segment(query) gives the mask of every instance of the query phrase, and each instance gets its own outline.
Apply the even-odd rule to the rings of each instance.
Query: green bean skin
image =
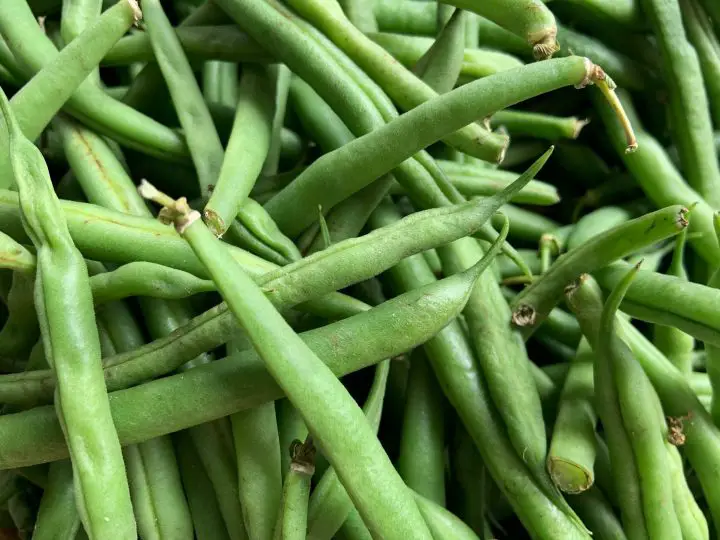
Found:
[[[329,540],[341,527],[348,516],[354,509],[353,504],[345,489],[340,482],[334,469],[330,468],[324,474],[314,489],[309,505],[307,521],[307,538],[311,540]],[[373,382],[364,405],[363,410],[371,426],[376,432],[379,427],[390,370],[390,361],[383,361],[377,365]]]
[[[13,272],[12,283],[7,299],[6,305],[9,311],[8,317],[0,332],[0,357],[10,365],[18,364],[18,360],[24,361],[28,356],[40,333],[34,299],[36,280],[33,273]]]
[[[282,483],[280,459],[280,445],[275,414],[275,404],[271,402],[232,415],[231,419],[238,472],[238,488],[245,526],[249,540],[259,540],[272,538],[276,515],[282,496]]]
[[[395,471],[360,410],[333,374],[289,327],[262,292],[246,274],[230,271],[238,268],[229,254],[202,223],[196,219],[181,231],[199,257],[208,267],[221,293],[237,318],[251,337],[252,342],[274,376],[284,388],[323,448],[330,462],[337,471],[354,502],[358,505],[363,517],[378,534],[412,534],[416,537],[430,537],[415,504],[409,496],[409,492]],[[339,423],[351,422],[355,427],[353,436],[348,438],[347,433],[336,429]],[[301,383],[311,372],[314,382],[312,389]],[[382,488],[376,483],[379,477],[385,477]],[[397,512],[401,512],[402,522],[396,521]],[[387,509],[395,510],[389,515]]]
[[[489,19],[524,39],[532,48],[535,59],[545,59],[550,57],[557,51],[559,47],[556,41],[557,29],[553,14],[540,0],[496,0],[481,2],[473,0],[443,0],[447,3],[454,5],[459,8],[469,10]]]
[[[414,66],[413,71],[427,84],[434,90],[440,94],[450,91],[455,85],[460,74],[463,61],[465,42],[465,24],[466,12],[456,9],[444,26],[433,44],[423,55]]]
[[[683,1],[680,5],[682,11],[684,24],[690,42],[697,53],[702,72],[714,126],[720,125],[720,81],[720,43],[713,30],[711,22],[706,11],[698,2],[688,1]]]
[[[704,515],[698,506],[685,478],[682,458],[677,448],[666,442],[666,448],[668,455],[668,462],[673,485],[673,505],[679,521],[683,536],[688,538],[709,539],[708,525]]]
[[[164,158],[186,159],[187,151],[184,140],[171,130],[110,98],[99,88],[90,81],[80,85],[67,102],[66,106],[70,112],[88,126],[111,136],[123,144]],[[30,73],[36,73],[51,63],[58,54],[51,42],[40,29],[25,2],[13,2],[0,5],[0,27],[7,42],[16,52],[21,54],[23,64],[30,68]],[[83,42],[77,39],[67,47],[84,48]],[[42,100],[46,100],[47,86],[43,85],[42,89],[38,88],[35,92],[42,93]],[[33,111],[34,107],[29,106],[23,110]],[[29,42],[33,43],[33,47],[27,47]],[[64,79],[67,74],[58,75]],[[48,122],[52,114],[46,118]]]
[[[649,21],[658,44],[663,61],[663,72],[668,82],[671,116],[673,123],[673,133],[687,180],[690,186],[698,191],[711,206],[716,207],[720,204],[720,168],[717,155],[712,140],[712,127],[708,104],[708,99],[703,82],[701,68],[696,51],[687,40],[678,0],[642,0],[640,3]]]
[[[68,460],[56,461],[50,465],[48,476],[48,483],[45,488],[38,512],[32,537],[41,540],[50,540],[62,538],[73,538],[80,527],[80,521],[76,507],[72,466]]]
[[[311,477],[315,471],[314,459],[315,449],[309,440],[303,443],[296,439],[291,446],[290,451],[292,455],[290,467],[283,486],[283,495],[276,527],[273,538],[279,540],[303,540],[306,536]]]
[[[397,468],[401,476],[410,489],[441,506],[445,506],[445,481],[444,452],[445,448],[444,423],[444,402],[441,391],[426,357],[418,351],[413,355],[407,384],[405,408]]]
[[[372,536],[363,522],[357,510],[353,509],[338,533],[337,537],[343,540],[371,540]]]
[[[133,190],[129,194],[119,189],[115,184],[128,185],[133,185],[132,181],[106,141],[100,136],[72,121],[62,117],[57,117],[53,124],[61,138],[65,155],[71,168],[81,173],[76,173],[76,177],[88,200],[98,205],[131,214],[146,216],[150,214],[146,205]],[[82,174],[83,170],[97,171],[96,175]]]
[[[593,357],[589,344],[582,340],[563,384],[557,415],[553,429],[547,464],[548,471],[556,485],[564,492],[575,494],[583,492],[590,488],[594,482],[595,440],[595,425],[598,419],[591,403],[593,392]]]
[[[465,48],[460,69],[460,79],[468,81],[488,76],[492,74],[521,66],[524,63],[512,55],[494,50],[482,48]],[[411,36],[400,34],[382,32],[367,34],[373,41],[381,46],[407,67],[411,67],[420,59],[422,55],[433,43],[433,39],[420,36]]]
[[[130,481],[130,488],[136,514],[138,514],[138,526],[143,538],[152,539],[172,538],[185,539],[193,539],[193,530],[188,505],[183,492],[176,459],[170,438],[164,436],[151,439],[137,445],[126,446],[123,450]]]
[[[214,283],[210,280],[201,279],[190,273],[153,263],[137,261],[125,264],[114,270],[91,276],[90,281],[95,306],[113,301],[135,296],[145,296],[166,299],[181,299],[195,294],[216,290]]]
[[[573,508],[578,514],[593,534],[593,538],[600,540],[627,540],[627,537],[620,521],[616,515],[613,508],[606,499],[601,491],[596,487],[592,487],[588,490],[569,499]]]
[[[639,270],[637,276],[628,290],[626,297],[630,302],[628,306],[634,307],[633,311],[642,314],[642,307],[650,308],[649,314],[655,310],[668,312],[666,323],[677,320],[679,325],[695,322],[716,332],[720,330],[715,309],[715,302],[720,296],[719,292],[711,288],[684,280],[678,277],[649,271]],[[609,290],[616,286],[628,270],[629,264],[622,262],[617,262],[594,273],[600,284],[603,288]]]
[[[286,234],[293,236],[307,227],[318,204],[329,209],[343,197],[338,193],[329,193],[327,186],[331,179],[363,176],[365,184],[387,172],[404,160],[439,138],[432,134],[450,131],[457,126],[531,96],[570,84],[581,84],[587,79],[586,62],[583,58],[570,58],[535,64],[497,74],[463,86],[419,106],[382,127],[347,144],[341,148],[323,156],[264,206]],[[526,86],[520,82],[531,79],[532,85]]]
[[[535,281],[518,295],[513,303],[513,321],[525,336],[530,336],[558,301],[565,286],[579,274],[599,268],[631,252],[677,234],[688,225],[686,218],[687,210],[679,206],[671,206],[630,221],[607,232],[603,235],[595,238],[561,256],[540,279]]]
[[[218,103],[230,107],[234,107],[238,98],[237,93],[238,89],[237,84],[237,67],[234,63],[228,62],[211,61],[205,63],[203,74],[203,94],[206,100],[210,103]]]
[[[667,437],[667,429],[659,398],[639,363],[635,360],[629,347],[614,336],[616,313],[622,299],[637,271],[635,266],[613,290],[606,301],[601,318],[596,348],[600,361],[610,362],[610,369],[616,389],[624,427],[627,431],[637,465],[645,521],[649,538],[678,538],[683,535],[677,517],[673,510],[673,491],[665,442]]]
[[[451,538],[459,540],[478,540],[478,537],[472,529],[456,516],[439,504],[415,492],[414,495],[419,508],[434,537],[437,538]]]
[[[70,43],[58,54],[48,41],[43,48],[43,55],[51,54],[43,59],[43,64],[28,65],[24,74],[30,79],[11,100],[11,105],[24,134],[32,140],[39,136],[52,118],[99,63],[104,55],[140,17],[139,9],[135,0],[120,2],[101,16],[92,22],[75,43]],[[3,34],[12,46],[13,39],[12,34]],[[17,21],[11,18],[11,24]],[[25,2],[16,2],[20,5]]]
[[[100,537],[136,538],[136,529],[118,436],[113,426],[108,399],[103,379],[98,335],[93,309],[87,269],[81,254],[73,244],[45,163],[39,150],[23,136],[5,95],[0,91],[0,105],[6,126],[12,170],[19,189],[23,220],[37,250],[36,303],[41,330],[49,361],[58,382],[56,406],[70,446],[77,491],[77,504],[85,528]],[[86,415],[88,404],[94,408],[94,415]]]
[[[230,540],[216,500],[212,485],[205,472],[193,443],[186,430],[173,436],[175,449],[177,455],[180,472],[190,508],[197,540]]]
[[[629,537],[635,539],[649,538],[643,512],[643,506],[638,465],[634,457],[629,435],[622,422],[622,414],[613,376],[611,363],[607,357],[603,357],[594,362],[594,382],[595,404],[604,428],[609,449],[612,468],[614,492],[620,505],[623,526]],[[566,296],[568,303],[582,325],[592,317],[598,324],[602,315],[601,296],[588,276],[583,276],[576,285],[567,291]],[[600,346],[599,325],[593,326],[588,325],[583,328],[586,337],[595,351]]]
[[[712,266],[720,265],[720,249],[714,234],[712,222],[713,207],[700,196],[698,192],[689,187],[657,140],[642,129],[640,124],[636,119],[630,102],[626,95],[619,94],[623,105],[637,131],[638,150],[632,153],[624,153],[624,136],[615,119],[611,117],[611,112],[597,94],[593,93],[593,101],[607,130],[611,142],[628,169],[651,201],[660,208],[672,204],[682,204],[693,208],[691,225],[689,231],[703,233],[699,235],[691,235],[690,241],[694,249]],[[657,174],[663,178],[663,182],[656,182]]]
[[[235,26],[197,26],[193,27],[179,26],[175,28],[177,36],[190,62],[213,60],[240,63],[256,63],[263,64],[271,62],[273,58],[256,42],[243,33]],[[107,53],[102,60],[101,65],[108,66],[119,66],[128,65],[138,62],[156,62],[149,36],[145,33],[136,33],[121,38]]]
[[[64,42],[68,44],[85,30],[102,12],[102,0],[66,0],[62,2],[61,21],[61,35]]]
[[[143,0],[144,18],[147,25],[152,47],[170,92],[171,97],[187,139],[189,148],[197,173],[202,196],[209,194],[210,188],[217,180],[223,160],[223,149],[220,140],[193,74],[181,46],[158,0]]]
[[[250,66],[245,66],[239,88],[239,98],[233,124],[233,128],[219,175],[204,211],[206,221],[210,224],[218,237],[225,232],[228,223],[232,221],[238,213],[243,199],[248,195],[260,172],[270,145],[273,104],[268,95],[269,82],[261,71]]]
[[[397,63],[390,55],[351,24],[340,10],[330,10],[319,0],[293,0],[288,3],[322,31],[366,72],[405,110],[410,110],[438,95],[435,91]],[[503,137],[497,137],[470,121],[456,129],[442,135],[450,143],[468,154],[494,161],[501,161],[506,142]]]
[[[582,217],[575,225],[567,238],[566,249],[573,249],[583,244],[594,237],[598,236],[615,227],[623,224],[630,220],[632,216],[630,212],[624,208],[611,206],[608,206],[598,209]]]

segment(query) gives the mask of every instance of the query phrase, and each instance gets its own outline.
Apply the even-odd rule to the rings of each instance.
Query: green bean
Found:
[[[148,216],[149,211],[144,201],[133,191],[123,191],[116,185],[119,179],[127,179],[122,183],[132,185],[127,173],[105,140],[95,133],[66,118],[57,117],[53,124],[61,139],[66,158],[88,200],[95,204],[130,214]],[[77,171],[90,170],[96,169],[100,174],[96,175],[81,174]]]
[[[403,109],[410,110],[437,96],[436,92],[400,65],[381,47],[377,45],[349,22],[340,9],[329,9],[320,2],[313,0],[294,0],[288,3],[328,36],[364,70],[380,84],[390,97],[394,99]],[[462,126],[443,135],[449,143],[457,147],[466,153],[494,161],[501,161],[503,152],[507,142],[505,138],[494,136],[471,121]],[[242,4],[241,0],[233,0],[236,5]],[[252,32],[247,27],[245,31]]]
[[[615,120],[610,117],[611,112],[604,103],[600,103],[597,95],[592,96],[596,107],[605,125],[612,144],[621,156],[626,166],[651,201],[660,207],[672,204],[683,204],[693,208],[693,223],[690,228],[690,233],[698,232],[702,235],[690,237],[691,244],[710,265],[720,265],[720,251],[717,240],[714,236],[712,221],[713,208],[695,191],[689,187],[670,160],[667,154],[657,141],[642,129],[636,118],[630,102],[622,93],[620,96],[624,106],[633,123],[638,129],[639,150],[631,154],[622,154],[622,137]],[[664,180],[661,182],[656,181],[658,177]]]
[[[525,336],[529,336],[558,301],[564,288],[570,281],[583,272],[596,270],[625,255],[678,233],[688,225],[686,218],[687,210],[679,206],[671,206],[632,220],[623,225],[616,227],[572,250],[560,257],[541,278],[535,281],[518,295],[513,303],[513,323],[519,327]]]
[[[192,517],[197,540],[230,540],[216,500],[212,485],[206,474],[195,449],[194,445],[186,431],[174,435],[175,448],[181,475]]]
[[[85,30],[102,13],[102,0],[64,0],[62,4],[61,21],[61,33],[63,41],[68,44]]]
[[[573,249],[617,226],[621,226],[632,218],[631,213],[625,208],[613,206],[608,206],[596,210],[582,217],[575,225],[567,238],[566,249]]]
[[[548,470],[556,485],[563,491],[574,494],[584,492],[594,484],[595,439],[595,426],[597,419],[590,400],[593,394],[593,358],[589,343],[584,339],[582,340],[564,382],[552,435],[548,458]]]
[[[144,16],[152,47],[169,90],[174,105],[185,134],[201,188],[201,195],[205,196],[209,194],[210,188],[217,180],[223,160],[223,148],[197,83],[180,44],[158,0],[143,0]]]
[[[419,351],[413,354],[407,386],[405,408],[397,468],[405,483],[417,493],[441,506],[445,506],[445,479],[444,454],[445,450],[444,423],[444,403],[441,391],[426,357]]]
[[[338,531],[353,509],[353,504],[345,489],[339,480],[336,471],[331,468],[326,471],[316,486],[310,499],[307,521],[307,538],[313,540],[330,539]],[[364,405],[363,410],[372,428],[377,432],[381,418],[390,369],[390,361],[383,361],[376,366],[373,382]]]
[[[233,128],[226,152],[227,156],[224,160],[209,200],[204,210],[205,218],[219,237],[223,234],[227,226],[237,215],[243,200],[247,197],[261,170],[270,145],[273,104],[268,96],[269,82],[261,71],[246,65],[243,70]]]
[[[612,469],[614,490],[619,503],[624,527],[630,538],[649,538],[645,517],[638,459],[634,455],[629,430],[623,423],[623,415],[614,371],[618,369],[613,358],[614,352],[608,352],[609,346],[601,342],[606,339],[619,340],[615,331],[601,335],[600,329],[609,311],[603,308],[593,283],[588,276],[582,276],[575,285],[567,290],[566,299],[582,324],[588,320],[587,313],[600,324],[596,326],[585,325],[583,332],[598,356],[594,364],[594,382],[595,406],[602,422],[608,444]]]
[[[251,409],[232,414],[231,418],[239,480],[238,485],[240,500],[243,511],[245,527],[250,540],[268,539],[272,537],[277,509],[281,501],[282,485],[280,458],[280,445],[275,414],[275,404],[270,402]]]
[[[235,25],[221,26],[181,26],[174,28],[177,36],[188,58],[191,62],[212,60],[241,63],[258,63],[263,64],[271,62],[273,58],[256,42],[240,31]],[[122,38],[109,50],[102,60],[101,65],[108,66],[120,66],[132,64],[138,62],[157,62],[147,33],[138,32]]]
[[[720,81],[720,42],[713,31],[712,24],[705,10],[698,2],[688,1],[683,1],[680,5],[682,11],[685,28],[690,42],[696,51],[702,72],[711,114],[715,126],[720,125]]]
[[[538,0],[494,0],[490,2],[479,3],[472,0],[443,0],[461,9],[467,9],[489,19],[524,39],[532,47],[534,58],[539,59],[550,58],[559,48],[556,40],[557,30],[555,19],[551,11]]]
[[[521,66],[523,63],[515,57],[506,53],[484,48],[465,48],[460,69],[461,80],[472,80],[488,76],[492,74]],[[406,67],[412,67],[421,57],[424,52],[429,49],[433,42],[431,38],[390,33],[372,33],[368,35],[373,41],[381,46]]]
[[[0,356],[4,362],[14,367],[18,360],[25,362],[40,333],[34,298],[36,282],[34,273],[13,272],[12,283],[7,299],[8,317],[0,332]]]
[[[660,398],[667,414],[681,421],[682,429],[680,434],[685,435],[684,452],[697,472],[707,502],[712,514],[716,519],[720,514],[720,492],[717,488],[720,468],[720,433],[683,374],[679,371],[628,321],[620,317],[617,322],[620,336],[628,345],[650,379]],[[596,328],[599,324],[601,297],[599,292],[593,292],[593,296],[583,299],[588,301],[588,306],[579,311],[574,309],[581,323]]]
[[[602,361],[610,361],[610,368],[616,389],[623,425],[631,436],[630,441],[637,466],[645,522],[650,538],[677,538],[682,536],[679,521],[673,510],[673,489],[669,466],[669,457],[664,443],[668,435],[660,400],[638,361],[634,359],[630,348],[620,340],[614,332],[616,311],[637,270],[635,266],[609,296],[603,310],[596,349]]]
[[[564,118],[544,114],[522,111],[509,110],[496,112],[489,120],[493,127],[505,127],[511,135],[527,136],[550,140],[556,140],[560,138],[576,139],[588,121],[573,117]]]
[[[276,405],[277,426],[279,437],[280,451],[280,473],[283,480],[285,479],[290,470],[291,458],[289,452],[282,451],[283,448],[290,448],[294,440],[304,440],[308,434],[308,429],[298,411],[287,398],[279,400]]]
[[[283,495],[275,531],[273,537],[278,540],[300,540],[306,537],[308,513],[308,503],[310,492],[310,483],[315,470],[314,460],[316,451],[312,441],[312,437],[308,435],[304,443],[296,439],[290,447],[291,460],[290,469],[285,479],[283,490]]]
[[[185,298],[194,294],[216,290],[214,283],[209,280],[201,279],[189,273],[153,263],[143,262],[132,262],[121,266],[114,270],[91,276],[90,281],[94,302],[96,306],[113,301],[135,296],[146,296],[155,298],[172,299]]]
[[[709,539],[708,525],[702,511],[698,506],[685,477],[682,458],[676,447],[667,442],[665,444],[668,455],[668,465],[673,485],[673,505],[675,513],[677,514],[683,537],[703,539]]]
[[[630,314],[637,313],[640,318],[651,316],[660,312],[666,313],[662,319],[665,323],[674,322],[678,325],[701,332],[716,334],[720,328],[716,322],[715,302],[718,292],[705,286],[690,282],[675,276],[640,270],[636,279],[630,287],[626,296],[628,301],[627,308]],[[627,271],[628,263],[618,262],[596,272],[597,278],[603,288],[610,289],[616,286]],[[624,300],[623,310],[626,309]]]
[[[165,436],[145,441],[139,444],[126,446],[123,450],[130,480],[130,488],[139,529],[143,538],[193,538],[192,526],[189,508],[182,488],[178,467],[170,438]]]
[[[73,244],[57,198],[54,194],[47,167],[38,149],[23,136],[5,95],[0,92],[0,103],[6,127],[13,175],[18,185],[23,222],[37,250],[36,295],[40,328],[58,384],[56,404],[71,449],[73,468],[76,479],[77,501],[83,525],[94,534],[125,538],[136,537],[135,526],[119,441],[112,423],[109,403],[102,377],[99,345],[86,266],[80,253]],[[90,403],[95,413],[89,417],[86,413]]]
[[[588,1],[568,0],[559,0],[553,8],[557,7],[559,14],[566,13],[572,13],[581,20],[587,19],[587,24],[609,23],[629,27],[643,27],[643,22],[639,2],[632,0],[592,0]]]
[[[545,233],[553,231],[561,227],[558,223],[551,219],[514,205],[506,204],[499,210],[511,220],[510,236],[518,240],[533,241],[537,242]],[[499,226],[499,218],[495,217],[491,221],[494,227]]]
[[[360,410],[331,371],[292,330],[253,281],[234,263],[232,257],[199,219],[199,214],[191,212],[183,202],[177,203],[145,186],[143,195],[176,208],[179,230],[212,274],[224,298],[228,300],[233,314],[242,325],[272,374],[288,394],[322,447],[328,459],[338,473],[355,504],[359,506],[363,517],[378,534],[412,534],[416,537],[430,537],[419,513],[406,487],[395,471]],[[344,422],[351,421],[355,427],[352,438],[337,428],[340,419]],[[310,388],[302,382],[309,372],[313,374],[314,384]],[[482,265],[465,276],[472,280],[476,279]],[[399,523],[394,517],[401,511],[403,518]],[[383,477],[382,488],[376,481]]]
[[[552,537],[554,533],[577,535],[582,533],[543,492],[535,483],[523,461],[513,462],[512,456],[517,456],[505,434],[505,427],[493,411],[489,395],[483,383],[471,350],[457,324],[453,324],[426,345],[428,356],[446,395],[458,412],[472,435],[494,477],[506,489],[505,493],[521,517],[525,525],[537,535]],[[401,262],[393,271],[399,271],[405,287],[417,286],[434,279],[431,272],[426,268],[421,271],[424,260],[416,256]],[[546,513],[538,508],[547,509],[555,518],[552,523],[544,522]],[[498,452],[498,445],[503,445],[504,451]],[[542,471],[544,457],[540,457]],[[525,435],[518,434],[525,440]]]
[[[372,536],[363,522],[357,510],[353,509],[338,533],[337,537],[343,540],[371,540]]]
[[[516,178],[518,174],[497,169],[475,167],[466,163],[461,164],[439,159],[438,164],[451,182],[462,194],[469,197],[476,196],[487,196],[493,194]],[[531,180],[511,201],[521,204],[551,205],[557,203],[560,199],[555,187],[538,180]]]
[[[70,461],[65,460],[52,463],[49,470],[48,482],[42,497],[32,537],[41,540],[45,540],[57,538],[73,538],[80,527],[80,522],[75,503],[75,495],[73,483],[73,473]]]
[[[600,540],[626,540],[626,534],[621,524],[612,507],[601,491],[596,487],[591,487],[589,490],[571,497],[570,502],[573,508],[578,514],[593,534],[593,538]]]
[[[434,538],[451,538],[459,540],[478,540],[478,537],[472,529],[456,516],[439,504],[427,498],[416,492],[413,494],[424,519],[429,526]]]
[[[37,134],[48,122],[59,106],[67,101],[67,109],[87,125],[111,136],[124,144],[145,152],[176,159],[185,159],[187,149],[183,140],[174,132],[106,96],[101,89],[90,81],[79,85],[68,101],[67,94],[52,96],[58,99],[58,105],[41,121],[35,118]],[[41,31],[25,2],[13,2],[0,7],[0,25],[4,38],[27,70],[27,74],[42,73],[42,68],[52,66],[52,71],[45,73],[53,82],[38,83],[36,89],[26,86],[25,94],[28,104],[20,108],[30,114],[36,110],[36,100],[41,99],[44,111],[48,111],[48,87],[55,89],[57,80],[68,81],[71,74],[78,81],[70,88],[75,88],[87,75],[88,66],[81,64],[82,68],[73,66],[72,71],[64,72],[64,65],[54,60],[58,54],[48,37]],[[104,51],[87,45],[84,40],[78,38],[65,49],[76,54],[81,62],[84,58],[80,53]],[[96,39],[106,37],[99,20],[85,32],[91,32],[88,38],[94,43]],[[130,10],[130,20],[126,19],[128,25],[132,24],[136,13],[137,3],[118,4],[118,9]],[[15,107],[19,107],[17,101],[22,94],[17,94]]]
[[[211,103],[218,103],[230,107],[234,107],[237,102],[238,97],[237,76],[237,68],[236,64],[229,62],[210,61],[205,63],[203,70],[203,94],[206,100]]]
[[[687,373],[692,373],[692,353],[695,347],[695,341],[693,337],[674,327],[658,325],[654,329],[654,343],[663,354],[681,370]],[[686,282],[688,278],[684,263],[684,252],[687,235],[687,228],[677,236],[671,264],[666,273]]]
[[[28,69],[21,67],[23,77],[32,78],[12,99],[11,104],[23,131],[28,138],[35,139],[49,123],[51,119],[70,97],[101,59],[103,55],[128,29],[139,17],[139,10],[135,2],[120,2],[117,6],[98,18],[77,41],[64,48],[53,61],[34,65]],[[55,50],[48,48],[48,54]],[[9,37],[11,46],[13,42]]]
[[[323,156],[307,169],[265,206],[284,232],[291,235],[298,233],[309,224],[311,214],[309,208],[316,208],[319,203],[325,208],[330,208],[344,197],[339,192],[329,193],[325,187],[332,177],[343,178],[346,185],[349,178],[363,176],[365,184],[390,170],[402,161],[438,138],[432,134],[451,131],[453,126],[461,125],[471,118],[476,118],[535,94],[568,84],[574,76],[576,85],[586,79],[586,61],[579,57],[532,65],[488,77],[454,90],[419,106],[382,127],[347,144],[341,148]],[[532,88],[519,84],[526,77],[534,82]],[[557,68],[549,72],[543,68],[551,65]],[[466,111],[469,117],[461,118]]]
[[[274,113],[272,121],[272,126],[270,145],[262,170],[263,174],[276,174],[279,160],[280,146],[281,141],[280,136],[281,131],[284,122],[291,75],[290,69],[280,63],[269,67],[273,79],[275,99],[274,100]]]
[[[673,125],[673,139],[677,146],[685,175],[690,186],[698,191],[701,196],[713,207],[720,205],[720,167],[712,139],[713,135],[707,96],[703,83],[701,68],[696,51],[687,39],[678,0],[642,0],[641,4],[649,21],[658,44],[663,62],[663,72],[668,81],[670,112]]]
[[[565,56],[575,54],[587,57],[604,68],[621,86],[631,89],[643,89],[646,85],[646,69],[640,64],[634,61],[627,56],[609,48],[600,40],[581,34],[561,25],[557,25],[558,38],[561,46],[560,53]],[[420,3],[406,0],[377,0],[374,7],[380,29],[384,32],[394,32],[402,34],[434,35],[436,26],[436,4],[431,2]],[[523,57],[530,57],[527,45],[522,38],[482,17],[475,16],[479,29],[475,38],[480,46]]]
[[[465,37],[464,37],[466,13],[461,10],[454,10],[446,24],[439,26],[441,30],[435,41],[419,59],[413,68],[413,72],[434,90],[440,94],[450,91],[455,85],[460,74],[464,55]]]
[[[259,281],[278,305],[289,306],[294,302],[307,300],[308,296],[323,294],[318,290],[331,291],[368,278],[395,264],[404,257],[469,234],[506,199],[522,186],[535,171],[531,171],[498,196],[445,209],[421,212],[406,218],[397,225],[359,238],[339,243],[324,251],[268,275]],[[149,363],[163,365],[155,374],[165,373],[201,353],[220,345],[228,339],[235,328],[225,306],[221,305],[200,316],[175,334],[128,355],[123,355],[107,363],[118,366],[111,377],[115,389],[153,375],[148,374]],[[357,302],[343,306],[345,315],[366,309],[364,304]],[[168,228],[150,220],[147,225],[157,226],[162,234],[169,234]],[[380,240],[385,247],[384,253],[379,253],[373,245]],[[279,284],[286,281],[295,284],[292,291]],[[121,221],[137,219],[123,214]],[[328,295],[325,301],[338,302]],[[368,262],[368,254],[372,254],[372,260]]]

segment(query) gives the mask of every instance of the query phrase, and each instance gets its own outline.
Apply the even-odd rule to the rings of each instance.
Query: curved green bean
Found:
[[[513,323],[519,327],[525,336],[529,336],[545,318],[561,297],[564,287],[580,274],[600,268],[619,258],[637,250],[679,233],[689,224],[686,218],[687,210],[679,206],[670,206],[630,221],[623,225],[616,227],[570,251],[561,256],[542,277],[535,281],[518,295],[513,303]]]
[[[0,103],[8,136],[11,166],[19,190],[21,211],[25,227],[37,250],[38,266],[36,277],[38,318],[49,361],[58,383],[56,405],[71,451],[71,459],[76,480],[78,509],[85,528],[98,536],[111,535],[117,538],[135,538],[137,534],[119,441],[112,423],[109,402],[103,380],[98,333],[95,321],[87,268],[80,253],[73,243],[53,188],[47,167],[40,152],[22,133],[4,93],[0,92]],[[86,415],[88,404],[94,408],[94,415]]]

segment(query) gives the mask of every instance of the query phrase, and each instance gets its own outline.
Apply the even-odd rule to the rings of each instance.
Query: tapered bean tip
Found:
[[[126,0],[127,2],[130,6],[133,12],[134,20],[135,24],[139,23],[142,18],[142,12],[138,3],[137,0]]]
[[[531,326],[535,323],[536,317],[536,310],[532,306],[525,304],[520,304],[513,311],[511,319],[513,324],[519,327]]]

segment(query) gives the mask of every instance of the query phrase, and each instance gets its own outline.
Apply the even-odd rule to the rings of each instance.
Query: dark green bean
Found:
[[[399,454],[397,464],[398,471],[407,485],[417,493],[441,506],[445,506],[445,449],[444,402],[441,390],[425,355],[418,349],[412,356],[406,391],[406,398]]]
[[[678,0],[642,0],[640,3],[648,19],[659,48],[663,62],[662,71],[668,81],[669,104],[673,127],[672,133],[673,139],[677,146],[684,173],[690,186],[695,189],[712,207],[720,206],[720,166],[713,142],[713,134],[707,95],[705,91],[700,63],[696,51],[687,38]]]
[[[423,81],[440,94],[450,91],[455,85],[460,74],[463,61],[465,42],[465,24],[466,12],[459,10],[454,10],[449,19],[443,26],[435,41],[415,64],[413,70]]]
[[[50,540],[58,538],[74,538],[80,526],[80,519],[76,508],[72,466],[68,460],[63,460],[52,463],[49,468],[48,483],[44,491],[35,524],[32,537],[38,540]]]

